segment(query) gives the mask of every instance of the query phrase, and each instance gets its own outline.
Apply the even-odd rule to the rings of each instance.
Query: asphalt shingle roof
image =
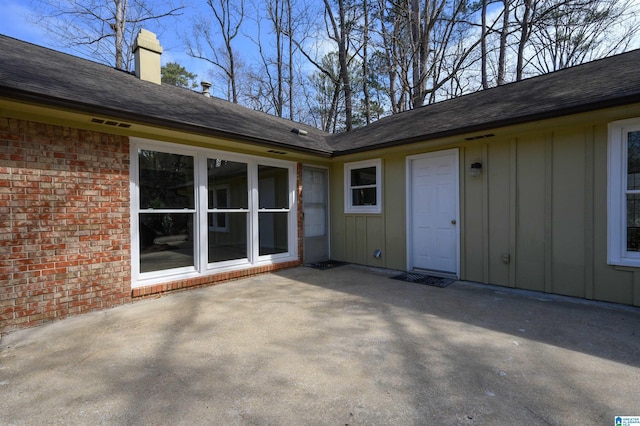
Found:
[[[140,80],[131,74],[97,63],[0,35],[0,97],[26,101],[163,127],[231,138],[286,149],[294,149],[326,156],[342,154],[487,130],[509,125],[640,102],[640,49],[563,70],[448,100],[381,119],[366,127],[335,135],[330,135],[316,128],[252,110],[214,97],[209,98],[190,90],[167,85],[159,85]],[[305,137],[291,132],[294,127],[309,132]]]
[[[540,76],[466,95],[381,119],[364,128],[357,129],[349,133],[331,136],[328,143],[334,152],[345,153],[454,135],[483,131],[513,124],[519,124],[554,117],[640,102],[640,49]]]
[[[0,96],[3,96],[74,109],[99,115],[107,115],[131,121],[137,121],[158,126],[196,131],[217,136],[223,136],[285,148],[295,148],[327,155],[330,151],[325,140],[326,134],[314,127],[296,123],[213,97],[206,97],[191,90],[168,85],[160,85],[140,80],[134,75],[104,65],[0,35]],[[307,136],[301,136],[292,132],[293,127],[308,131]]]

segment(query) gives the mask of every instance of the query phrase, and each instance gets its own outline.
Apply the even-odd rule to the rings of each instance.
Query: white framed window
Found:
[[[346,163],[344,167],[345,181],[345,186],[344,190],[345,198],[345,213],[381,213],[382,198],[381,159],[370,160],[350,163]]]
[[[132,288],[192,277],[297,259],[297,234],[296,163],[277,160],[132,138],[131,159],[131,208]]]
[[[609,124],[608,159],[608,263],[614,265],[640,267],[640,118],[613,122]]]

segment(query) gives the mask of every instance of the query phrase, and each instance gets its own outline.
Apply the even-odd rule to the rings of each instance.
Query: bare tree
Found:
[[[349,4],[349,0],[337,0],[338,14],[337,20],[329,0],[324,0],[325,10],[325,21],[328,37],[335,42],[338,48],[338,54],[339,76],[341,85],[344,92],[345,112],[345,123],[346,131],[352,130],[353,126],[352,120],[353,116],[352,97],[352,88],[348,69],[350,60],[348,49],[350,44],[350,36],[354,21],[353,17],[348,18],[347,14],[353,13],[355,9],[352,4]]]
[[[310,21],[309,17],[313,15],[303,2],[294,0],[275,0],[257,1],[253,2],[255,17],[250,18],[255,21],[255,33],[244,34],[252,41],[257,50],[247,84],[244,89],[248,89],[252,107],[256,105],[260,105],[261,110],[282,117],[287,116],[293,121],[299,111],[299,104],[306,104],[295,96],[302,97],[302,86],[308,83],[308,75],[301,73],[301,56],[295,38],[305,39],[310,31]],[[259,102],[255,101],[255,96],[265,96]]]
[[[362,52],[361,56],[362,60],[362,83],[363,101],[365,113],[365,124],[367,125],[371,123],[371,104],[368,81],[369,81],[369,62],[368,49],[370,41],[369,31],[370,19],[370,7],[369,0],[362,0],[362,12],[363,16],[362,35]]]
[[[288,59],[289,73],[288,77],[289,97],[289,115],[290,120],[294,120],[294,54],[295,50],[293,41],[295,34],[295,29],[293,23],[293,9],[292,0],[285,0],[286,3],[287,15],[286,31],[288,39]]]
[[[637,11],[633,2],[629,0],[521,0],[513,9],[517,30],[514,34],[517,38],[517,51],[516,80],[522,80],[527,69],[529,74],[536,75],[568,67],[623,51],[627,48],[639,29],[635,16]]]
[[[257,2],[255,23],[257,32],[256,37],[250,37],[258,49],[258,56],[261,63],[252,68],[249,81],[244,96],[248,96],[250,100],[250,106],[255,109],[282,117],[284,100],[283,80],[282,43],[283,36],[281,23],[282,19],[282,0],[274,0],[265,4],[269,21],[273,30],[275,41],[275,57],[262,32],[263,11],[261,8],[262,2]]]
[[[498,64],[497,75],[497,84],[501,85],[505,84],[506,80],[507,42],[508,41],[509,29],[511,0],[503,0],[502,27],[500,31]]]
[[[213,17],[213,21],[208,17],[202,16],[195,24],[193,28],[194,41],[187,40],[187,54],[195,58],[202,59],[213,65],[217,70],[221,72],[227,83],[227,99],[238,104],[237,71],[238,65],[237,54],[234,50],[233,45],[234,40],[238,35],[245,15],[244,0],[206,0]],[[218,43],[218,37],[222,37],[222,47]]]
[[[417,108],[427,102],[433,102],[437,100],[441,89],[468,66],[476,47],[481,42],[481,36],[474,41],[470,34],[476,24],[471,23],[475,10],[468,0],[403,0],[395,2],[379,2],[379,7],[386,7],[386,21],[393,24],[392,31],[383,26],[382,40],[385,45],[390,47],[385,50],[386,55],[394,55],[386,61],[397,70],[390,73],[400,86],[400,95],[395,94],[394,112],[400,112],[408,108]]]
[[[626,50],[640,28],[634,18],[633,4],[627,0],[600,0],[580,1],[575,0],[562,2],[542,19],[535,23],[531,39],[532,58],[530,62],[537,73],[547,73],[617,53]]]
[[[284,32],[285,34],[284,21],[286,12],[284,0],[273,0],[266,3],[267,10],[269,18],[272,24],[275,38],[276,52],[276,59],[275,63],[276,71],[276,85],[274,97],[274,105],[276,109],[276,115],[282,118],[284,103],[284,70],[285,66],[284,62]]]
[[[508,55],[509,42],[509,37],[514,31],[514,26],[510,19],[511,3],[515,0],[481,0],[480,21],[481,32],[480,35],[480,58],[481,66],[480,77],[482,89],[486,89],[492,86],[495,78],[495,84],[500,85],[506,83],[506,67]],[[489,13],[489,7],[499,2],[503,6],[499,13]],[[460,76],[457,76],[453,79],[460,81]],[[494,18],[491,23],[489,14]],[[494,57],[497,51],[497,58]]]
[[[537,19],[538,4],[542,0],[523,0],[523,10],[521,18],[516,18],[519,25],[519,36],[517,48],[516,80],[519,81],[523,78],[523,72],[525,64],[525,48],[529,40],[535,20]]]
[[[132,47],[137,33],[141,25],[159,24],[167,18],[180,16],[184,6],[176,6],[172,0],[66,0],[37,0],[37,10],[33,18],[36,23],[43,26],[56,43],[79,52],[101,62],[129,71],[133,60]]]
[[[489,86],[488,84],[487,69],[487,62],[488,58],[487,49],[487,6],[488,0],[482,0],[481,19],[481,80],[482,88],[486,90]]]
[[[334,73],[333,67],[334,63],[332,54],[323,54],[319,60],[312,50],[304,47],[304,42],[298,39],[293,39],[293,43],[298,47],[301,54],[327,79],[334,84],[337,90],[343,92],[345,124],[345,130],[350,131],[353,127],[353,111],[352,90],[349,67],[356,55],[349,52],[349,47],[354,43],[351,39],[356,20],[355,15],[357,7],[349,0],[337,0],[337,16],[328,0],[324,0],[324,23],[327,36],[336,46],[338,71]],[[337,105],[338,96],[334,96],[336,102],[331,104]],[[330,125],[325,125],[325,130],[329,131]]]
[[[396,87],[398,64],[397,64],[396,43],[399,38],[395,33],[397,27],[393,20],[398,19],[398,15],[387,9],[386,0],[378,0],[376,7],[376,15],[379,25],[379,31],[380,41],[377,46],[380,52],[378,55],[378,70],[379,74],[385,74],[387,81],[387,94],[393,115],[399,112],[399,107],[397,99],[397,91]]]
[[[335,132],[337,128],[341,87],[341,80],[338,61],[335,52],[327,55],[319,62],[313,62],[318,70],[310,76],[309,81],[315,90],[314,103],[309,105],[310,113],[314,120],[316,126],[327,132]]]

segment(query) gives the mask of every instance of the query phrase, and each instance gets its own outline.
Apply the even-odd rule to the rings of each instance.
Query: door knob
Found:
[[[452,221],[451,219],[451,224],[454,225],[456,224],[456,220],[454,218]]]

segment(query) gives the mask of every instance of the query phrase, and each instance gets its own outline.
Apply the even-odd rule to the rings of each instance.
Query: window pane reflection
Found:
[[[627,250],[632,251],[640,251],[640,194],[627,194]]]
[[[640,189],[640,131],[633,132],[628,132],[627,135],[627,188],[630,190],[635,190]]]
[[[236,162],[217,159],[207,159],[207,165],[209,197],[208,204],[208,209],[219,208],[228,208],[233,209],[244,208],[248,208],[247,164]]]
[[[208,216],[208,261],[209,263],[247,258],[247,219],[248,215],[245,213],[210,213]],[[225,227],[220,227],[222,221],[224,221]]]
[[[326,235],[326,226],[327,222],[326,215],[327,200],[326,179],[326,172],[318,170],[313,170],[305,169],[303,172],[303,190],[304,212],[304,237],[316,237]]]
[[[357,186],[376,185],[376,166],[372,167],[369,167],[351,170],[351,186]]]
[[[365,206],[376,205],[376,201],[377,196],[376,192],[376,188],[362,188],[358,189],[352,189],[352,204],[355,206]]]
[[[277,167],[258,165],[259,192],[259,208],[271,209],[280,208],[289,208],[289,184],[288,169]]]
[[[259,215],[259,254],[264,255],[288,252],[288,213],[284,212],[283,213],[261,212]]]
[[[194,208],[195,204],[194,197],[194,157],[153,151],[139,150],[139,170],[140,208],[147,209]]]
[[[140,272],[148,272],[190,266],[195,266],[193,232],[194,214],[172,213],[140,213],[139,227],[140,249]]]

